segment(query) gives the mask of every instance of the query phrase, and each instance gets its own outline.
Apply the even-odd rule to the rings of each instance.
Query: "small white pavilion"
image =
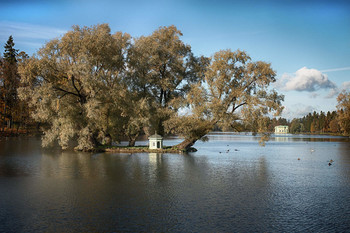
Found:
[[[155,134],[151,136],[147,139],[149,139],[149,149],[162,149],[163,147],[163,138],[162,136],[157,134],[156,132]]]

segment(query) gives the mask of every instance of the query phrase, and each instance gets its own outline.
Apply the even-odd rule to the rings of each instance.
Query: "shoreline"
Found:
[[[103,152],[118,153],[180,153],[195,152],[198,150],[192,147],[191,146],[190,150],[182,150],[175,147],[170,147],[172,146],[161,148],[163,149],[149,149],[148,146],[144,145],[146,146],[137,146],[133,147],[121,146],[108,147],[104,148],[103,147],[99,148],[97,148],[97,151]]]

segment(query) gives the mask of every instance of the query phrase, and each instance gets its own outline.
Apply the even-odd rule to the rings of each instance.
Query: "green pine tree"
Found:
[[[5,49],[4,55],[4,59],[11,64],[17,63],[17,61],[16,57],[18,53],[18,50],[14,48],[15,43],[14,43],[12,35],[11,35],[6,43],[4,47]]]
[[[2,74],[1,80],[2,84],[0,88],[2,102],[4,103],[1,111],[2,113],[2,120],[8,128],[12,128],[12,124],[15,116],[18,115],[17,108],[18,107],[17,88],[19,87],[20,79],[17,69],[17,61],[16,57],[18,52],[18,50],[14,48],[14,43],[13,38],[14,37],[10,36],[4,47],[5,48],[1,70],[2,70],[1,74]]]

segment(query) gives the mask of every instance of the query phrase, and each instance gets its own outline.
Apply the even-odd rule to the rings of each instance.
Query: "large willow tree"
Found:
[[[211,59],[193,56],[190,46],[181,41],[181,32],[174,26],[160,28],[150,35],[132,39],[128,34],[119,33],[111,34],[109,25],[103,24],[91,27],[75,27],[61,38],[50,41],[37,54],[22,62],[19,70],[23,87],[18,90],[20,97],[28,102],[33,111],[33,117],[44,125],[43,145],[47,146],[57,140],[62,148],[67,148],[70,141],[75,141],[79,150],[91,150],[102,144],[108,144],[126,137],[133,146],[138,135],[143,132],[152,134],[155,130],[159,133],[172,132],[184,136],[185,141],[176,147],[187,149],[204,136],[217,125],[227,128],[234,128],[237,121],[253,123],[258,131],[264,129],[264,116],[270,112],[280,113],[282,97],[268,87],[275,79],[275,74],[268,63],[260,62],[253,62],[245,52],[219,51]],[[188,115],[178,115],[179,108],[190,110]]]
[[[196,141],[202,138],[217,125],[227,129],[235,129],[238,121],[247,124],[253,124],[258,132],[266,131],[265,116],[270,113],[277,115],[282,111],[281,101],[283,101],[283,96],[279,95],[276,91],[270,88],[270,84],[276,81],[274,72],[269,64],[261,61],[254,62],[245,52],[237,50],[235,53],[229,50],[225,50],[215,53],[205,73],[205,80],[194,85],[188,94],[186,104],[190,106],[191,113],[183,116],[179,115],[174,116],[165,123],[169,132],[181,135],[186,139],[176,147],[180,149],[187,149],[193,145]]]
[[[49,42],[34,56],[29,59],[20,67],[20,71],[24,87],[19,89],[19,94],[21,98],[26,100],[33,109],[33,118],[47,126],[44,131],[43,146],[48,146],[57,139],[62,148],[67,148],[70,141],[74,139],[78,142],[77,149],[84,150],[90,150],[99,144],[109,143],[112,139],[116,139],[119,126],[119,116],[123,115],[124,110],[121,106],[128,94],[122,84],[122,80],[125,69],[125,57],[130,41],[130,36],[119,32],[112,35],[108,25],[102,24],[90,28],[75,26],[60,39],[55,39]]]
[[[207,63],[207,58],[194,56],[189,45],[185,44],[180,38],[182,34],[174,25],[167,27],[161,27],[149,36],[143,36],[136,39],[128,54],[128,65],[130,77],[128,84],[131,91],[136,92],[141,96],[148,99],[149,103],[151,117],[150,120],[151,134],[154,130],[161,134],[164,134],[164,121],[176,113],[179,107],[179,102],[181,102],[190,89],[191,84],[201,81],[203,77],[203,73]]]

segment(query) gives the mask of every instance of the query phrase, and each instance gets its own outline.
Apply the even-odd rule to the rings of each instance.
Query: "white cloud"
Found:
[[[0,21],[0,42],[5,43],[8,39],[11,34],[14,39],[15,44],[15,48],[25,52],[30,55],[36,52],[40,48],[47,42],[55,38],[62,36],[66,31],[58,28],[36,25],[25,23],[14,22],[4,21]],[[0,47],[0,53],[4,50]]]
[[[343,83],[342,82],[341,89],[344,90],[350,91],[350,81],[348,81]]]
[[[332,88],[326,97],[327,98],[332,98],[336,96],[338,96],[341,91],[350,91],[350,81],[349,81],[342,83],[342,84],[340,88]]]
[[[62,35],[67,31],[61,29],[50,27],[25,23],[12,22],[6,21],[0,21],[0,38],[6,38],[6,39],[11,35],[12,35],[16,38],[37,39],[45,40],[49,40]]]
[[[350,67],[340,67],[342,68],[337,68],[331,69],[321,70],[321,72],[330,72],[343,71],[350,70]]]
[[[309,97],[310,95],[310,98],[315,98],[319,97],[319,94],[315,92],[311,92],[313,93],[310,93]]]
[[[339,89],[337,88],[332,88],[328,94],[327,94],[326,98],[332,98],[338,95],[339,93]]]
[[[285,108],[282,113],[282,117],[291,120],[294,118],[300,118],[308,114],[318,110],[316,107],[308,105],[304,105],[304,104],[299,103],[289,107],[285,107]]]
[[[336,88],[336,84],[329,80],[327,75],[318,70],[314,69],[309,69],[304,67],[296,71],[294,75],[287,74],[287,73],[283,74],[281,79],[278,81],[276,86],[281,89],[287,91],[302,91],[313,92],[320,89],[332,89]]]

